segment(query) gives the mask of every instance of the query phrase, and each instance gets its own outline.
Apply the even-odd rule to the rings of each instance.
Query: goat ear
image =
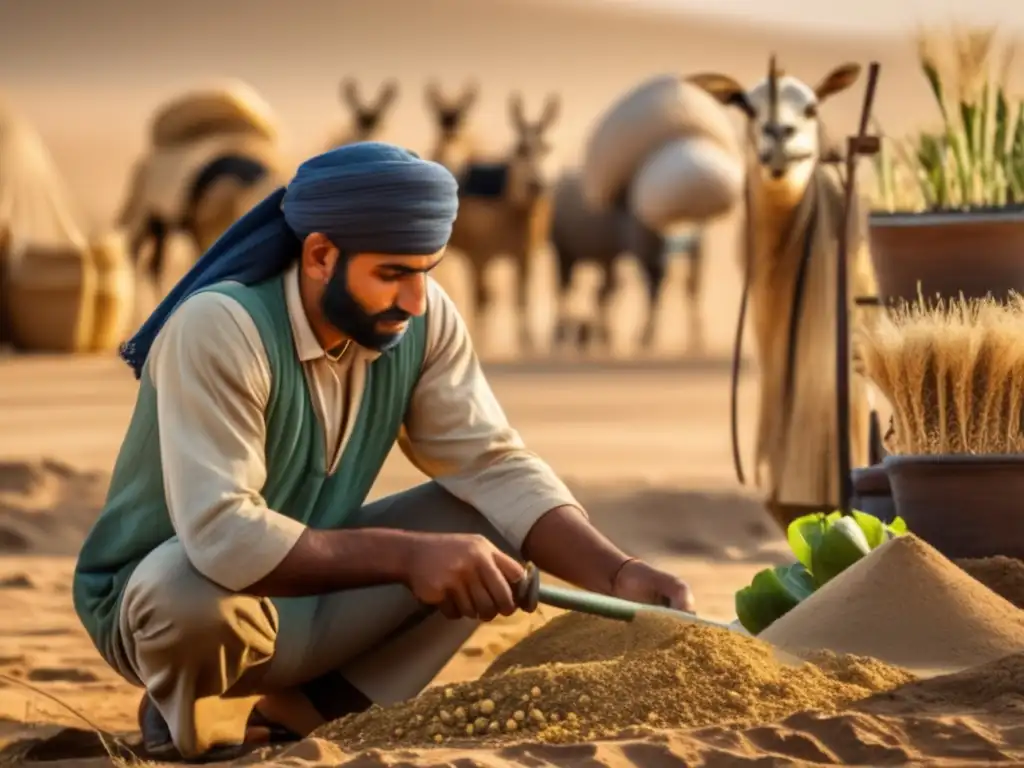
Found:
[[[836,68],[822,79],[814,89],[819,101],[822,101],[829,97],[850,87],[858,78],[861,71],[861,65],[854,63],[847,63]]]
[[[459,112],[467,112],[475,103],[478,97],[479,87],[475,81],[470,81],[465,85],[459,104]]]
[[[549,130],[559,117],[560,111],[560,96],[557,94],[550,94],[546,102],[544,110],[538,124],[538,131],[543,132]]]
[[[746,91],[740,83],[730,76],[716,73],[701,73],[687,77],[685,81],[693,84],[701,88],[724,105],[738,107],[750,120],[756,116],[756,112],[749,100]]]
[[[425,88],[425,97],[428,107],[439,111],[443,105],[443,101],[437,81],[432,79],[427,84]]]
[[[526,122],[524,112],[523,98],[519,92],[513,92],[509,98],[509,112],[510,118],[515,128],[521,131],[526,127]]]
[[[393,78],[387,81],[382,85],[380,93],[377,100],[376,111],[381,112],[390,106],[396,100],[398,93],[398,82]]]
[[[346,104],[353,110],[358,111],[361,107],[358,91],[358,86],[352,77],[345,77],[340,86],[340,92],[342,101]]]

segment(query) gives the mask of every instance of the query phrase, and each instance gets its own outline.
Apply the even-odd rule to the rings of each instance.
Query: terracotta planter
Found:
[[[866,467],[854,468],[852,472],[853,496],[850,503],[852,508],[873,516],[886,523],[890,523],[897,515],[888,474],[884,465],[878,464]]]
[[[924,455],[920,456],[892,455],[884,460],[897,513],[904,519],[910,531],[933,546],[948,558],[980,558],[1000,555],[1024,559],[1024,455]]]
[[[1003,301],[1011,289],[1024,295],[1024,207],[1011,208],[963,212],[933,212],[908,214],[872,213],[869,220],[870,243],[881,299],[887,303],[918,300],[918,280],[925,298],[933,298],[937,294],[945,298],[956,298],[962,290],[965,298],[980,298],[989,293]]]

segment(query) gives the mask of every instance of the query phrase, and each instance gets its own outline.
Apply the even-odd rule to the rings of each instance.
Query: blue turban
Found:
[[[252,285],[282,273],[301,254],[301,242],[312,232],[324,233],[343,253],[369,252],[399,255],[432,254],[447,244],[458,209],[457,182],[447,169],[394,145],[377,142],[361,142],[337,148],[305,160],[287,187],[279,188],[230,226],[172,289],[138,331],[121,349],[121,355],[139,379],[151,345],[171,313],[188,297],[213,284],[229,280]]]

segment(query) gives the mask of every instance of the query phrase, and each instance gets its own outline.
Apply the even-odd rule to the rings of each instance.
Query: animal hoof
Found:
[[[589,324],[582,323],[577,327],[576,340],[576,345],[579,350],[585,350],[590,344],[592,337],[592,330]]]

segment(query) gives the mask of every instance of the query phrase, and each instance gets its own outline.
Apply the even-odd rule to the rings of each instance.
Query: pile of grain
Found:
[[[629,624],[577,614],[564,614],[550,622],[497,659],[479,681],[429,689],[413,700],[385,708],[377,707],[323,726],[313,736],[339,741],[348,749],[528,740],[561,743],[612,737],[637,728],[689,727],[732,722],[761,722],[779,719],[806,708],[834,711],[878,691],[890,690],[914,678],[908,673],[872,659],[822,654],[809,663],[786,666],[767,643],[717,628],[685,624],[665,616],[647,615]]]
[[[994,592],[1019,608],[1024,609],[1024,561],[1003,556],[996,556],[991,558],[964,559],[955,561],[958,566]]]
[[[952,671],[980,665],[1024,649],[1024,612],[976,581],[925,542],[910,534],[896,538],[876,549],[762,632],[759,638],[785,650],[820,649],[870,656],[906,668]]]

